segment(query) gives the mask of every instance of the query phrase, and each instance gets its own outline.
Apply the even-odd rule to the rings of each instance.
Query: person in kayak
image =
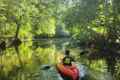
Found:
[[[72,64],[72,63],[74,60],[70,54],[70,51],[68,50],[65,51],[65,56],[62,61],[62,63],[58,64],[57,65],[57,69],[59,73],[63,79],[64,80],[79,80],[79,71],[76,66],[77,65]]]
[[[68,65],[71,66],[73,64],[71,63],[75,61],[73,57],[70,55],[70,51],[69,50],[65,50],[65,56],[62,61],[62,62],[64,65]]]

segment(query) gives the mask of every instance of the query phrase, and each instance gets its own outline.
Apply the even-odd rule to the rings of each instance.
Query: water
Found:
[[[31,41],[27,41],[22,43],[19,47],[19,51],[17,53],[14,47],[8,48],[4,51],[0,52],[3,54],[1,55],[0,56],[0,80],[61,80],[61,78],[59,74],[57,72],[55,68],[55,63],[56,65],[59,61],[60,62],[64,55],[64,50],[68,48],[69,50],[70,48],[71,53],[75,58],[79,65],[82,64],[87,68],[86,72],[88,73],[85,80],[112,80],[111,74],[107,72],[107,66],[105,60],[102,60],[92,61],[90,64],[89,60],[84,57],[81,57],[79,56],[80,50],[77,46],[71,45],[70,39],[56,39],[52,40],[47,40]],[[46,65],[46,64],[51,66],[51,68],[46,70],[42,70],[41,67],[41,66]]]

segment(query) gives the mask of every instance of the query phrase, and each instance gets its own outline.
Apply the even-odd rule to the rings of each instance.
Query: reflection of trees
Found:
[[[91,51],[92,52],[87,55],[89,60],[99,60],[103,59],[106,60],[107,65],[108,67],[108,71],[111,72],[112,75],[115,75],[117,73],[116,70],[117,72],[116,67],[117,61],[120,60],[120,53],[118,52],[119,50],[120,44],[111,42],[108,42],[110,41],[103,38],[105,37],[100,37],[98,39],[98,37],[93,40],[94,41],[87,42],[91,44],[88,45],[86,46],[89,46],[91,49],[91,46],[91,45],[95,45],[93,48],[97,50],[97,51],[94,52],[94,50],[92,48]]]
[[[0,44],[0,57],[3,53],[3,52],[6,48],[6,42],[5,41],[1,41]]]
[[[51,64],[55,61],[54,57],[55,59],[55,45],[52,45],[52,46],[48,48],[49,47],[45,48],[40,48],[40,47],[35,49],[34,52],[33,57],[36,61],[35,62],[37,61],[37,63],[42,64]]]
[[[32,60],[31,52],[32,54],[32,52],[30,48],[29,49],[30,44],[29,42],[29,45],[24,43],[25,44],[21,44],[18,49],[20,50],[18,51],[17,51],[13,48],[9,47],[8,49],[7,47],[5,51],[4,52],[6,53],[1,56],[2,61],[1,59],[2,62],[0,62],[3,66],[2,73],[3,75],[0,76],[4,78],[2,79],[6,78],[4,79],[7,80],[11,78],[12,79],[16,77],[19,77],[20,79],[21,75],[23,75],[24,70],[27,66],[28,68],[31,66],[28,67],[27,65],[28,63],[31,64]],[[18,54],[15,54],[16,53]]]
[[[62,49],[66,47],[68,44],[69,46],[70,40],[69,38],[56,38],[54,39],[41,39],[38,41],[33,41],[33,47],[36,48],[40,48],[38,47],[44,48],[48,48],[54,45],[56,45],[54,46],[58,49]]]

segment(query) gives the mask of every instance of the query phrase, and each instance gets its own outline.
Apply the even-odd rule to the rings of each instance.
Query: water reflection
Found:
[[[2,52],[5,55],[1,55],[0,65],[0,80],[40,80],[40,77],[43,77],[39,75],[41,74],[40,66],[44,64],[48,64],[53,65],[57,63],[62,59],[63,55],[65,49],[68,48],[71,50],[71,54],[74,56],[75,56],[76,61],[78,61],[83,64],[85,64],[88,68],[89,66],[89,71],[91,78],[92,76],[91,80],[108,80],[108,78],[105,78],[105,76],[110,78],[107,74],[107,66],[105,60],[91,61],[93,62],[89,63],[89,60],[83,57],[79,57],[80,49],[72,46],[71,48],[71,43],[69,39],[62,39],[64,40],[58,39],[54,39],[56,40],[49,40],[33,41],[23,42],[19,47],[19,57],[16,53],[16,50],[13,48],[9,48]],[[23,67],[20,66],[23,65]],[[20,61],[21,59],[21,63]],[[88,80],[87,78],[86,80]]]

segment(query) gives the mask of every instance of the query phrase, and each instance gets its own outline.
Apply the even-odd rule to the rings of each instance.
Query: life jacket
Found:
[[[69,80],[79,80],[79,71],[76,66],[76,65],[73,64],[70,66],[65,65],[61,64],[57,64],[57,69],[60,74],[63,78],[66,77],[72,78]]]

